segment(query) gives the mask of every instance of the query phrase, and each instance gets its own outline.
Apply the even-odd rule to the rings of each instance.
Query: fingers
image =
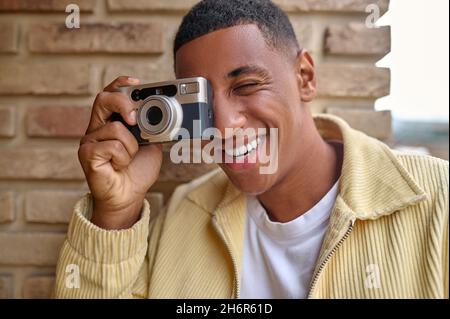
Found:
[[[139,79],[134,78],[127,76],[121,76],[117,78],[107,86],[105,87],[103,91],[110,92],[115,92],[120,87],[126,86],[137,85],[140,83]]]
[[[79,153],[80,162],[85,172],[98,171],[107,164],[111,163],[112,167],[116,170],[120,170],[128,167],[132,159],[123,144],[118,140],[109,140],[95,143],[86,143],[80,146]]]
[[[122,117],[129,125],[136,125],[136,114],[133,103],[125,94],[116,91],[119,87],[139,84],[140,80],[125,76],[119,77],[106,87],[103,92],[99,93],[96,97],[93,107],[90,120],[86,134],[88,134],[107,123],[113,113],[120,113]]]
[[[136,114],[135,107],[133,103],[125,94],[118,92],[110,93],[112,92],[102,92],[97,95],[94,103],[88,128],[86,133],[88,134],[102,126],[106,124],[109,120],[113,112],[114,113],[119,113],[126,122],[131,125],[136,125]]]
[[[138,151],[139,147],[135,137],[131,133],[121,122],[116,121],[110,122],[89,134],[84,136],[80,141],[80,145],[88,143],[95,143],[103,141],[112,140],[116,140],[120,141],[125,148],[131,158],[133,158]]]
[[[123,124],[117,121],[109,122],[113,113],[119,113],[126,122],[130,125],[136,125],[136,112],[134,103],[124,94],[117,91],[121,87],[135,85],[139,85],[139,80],[126,76],[120,76],[103,89],[105,90],[98,94],[94,102],[90,120],[86,134],[80,142],[79,155],[80,161],[84,169],[97,169],[110,161],[114,169],[122,169],[128,166],[138,152],[139,148],[138,144],[135,138]],[[151,152],[143,151],[140,157],[145,157],[149,156]],[[150,147],[155,152],[162,152],[156,148]]]

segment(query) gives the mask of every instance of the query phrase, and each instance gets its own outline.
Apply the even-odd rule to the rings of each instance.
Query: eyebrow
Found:
[[[235,69],[227,74],[228,79],[229,78],[235,78],[241,75],[250,74],[256,74],[265,78],[269,77],[269,74],[267,70],[258,66],[252,65],[248,65],[246,66],[242,66]]]

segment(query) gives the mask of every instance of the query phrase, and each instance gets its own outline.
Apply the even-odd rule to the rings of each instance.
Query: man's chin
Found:
[[[274,176],[264,174],[260,174],[258,169],[244,170],[232,170],[227,167],[226,164],[221,164],[220,166],[225,173],[236,188],[245,193],[249,195],[258,195],[263,193],[270,189],[271,180]]]

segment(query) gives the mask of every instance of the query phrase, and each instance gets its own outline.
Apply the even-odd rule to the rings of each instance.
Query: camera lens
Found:
[[[154,95],[145,100],[142,106],[138,108],[137,121],[138,126],[141,131],[141,135],[144,139],[148,139],[154,141],[169,141],[173,139],[175,133],[177,133],[182,124],[183,118],[183,111],[178,101],[172,97]]]
[[[163,114],[160,108],[156,106],[153,106],[149,108],[147,112],[147,119],[148,123],[154,126],[159,124],[162,120],[163,118]]]

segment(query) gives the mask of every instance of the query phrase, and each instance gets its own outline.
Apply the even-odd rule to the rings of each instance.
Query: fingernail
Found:
[[[133,124],[136,123],[137,117],[136,111],[134,110],[130,113],[129,117],[130,119],[133,123]]]
[[[131,84],[136,84],[140,83],[140,80],[136,78],[130,77],[128,77],[128,82],[133,83]]]

